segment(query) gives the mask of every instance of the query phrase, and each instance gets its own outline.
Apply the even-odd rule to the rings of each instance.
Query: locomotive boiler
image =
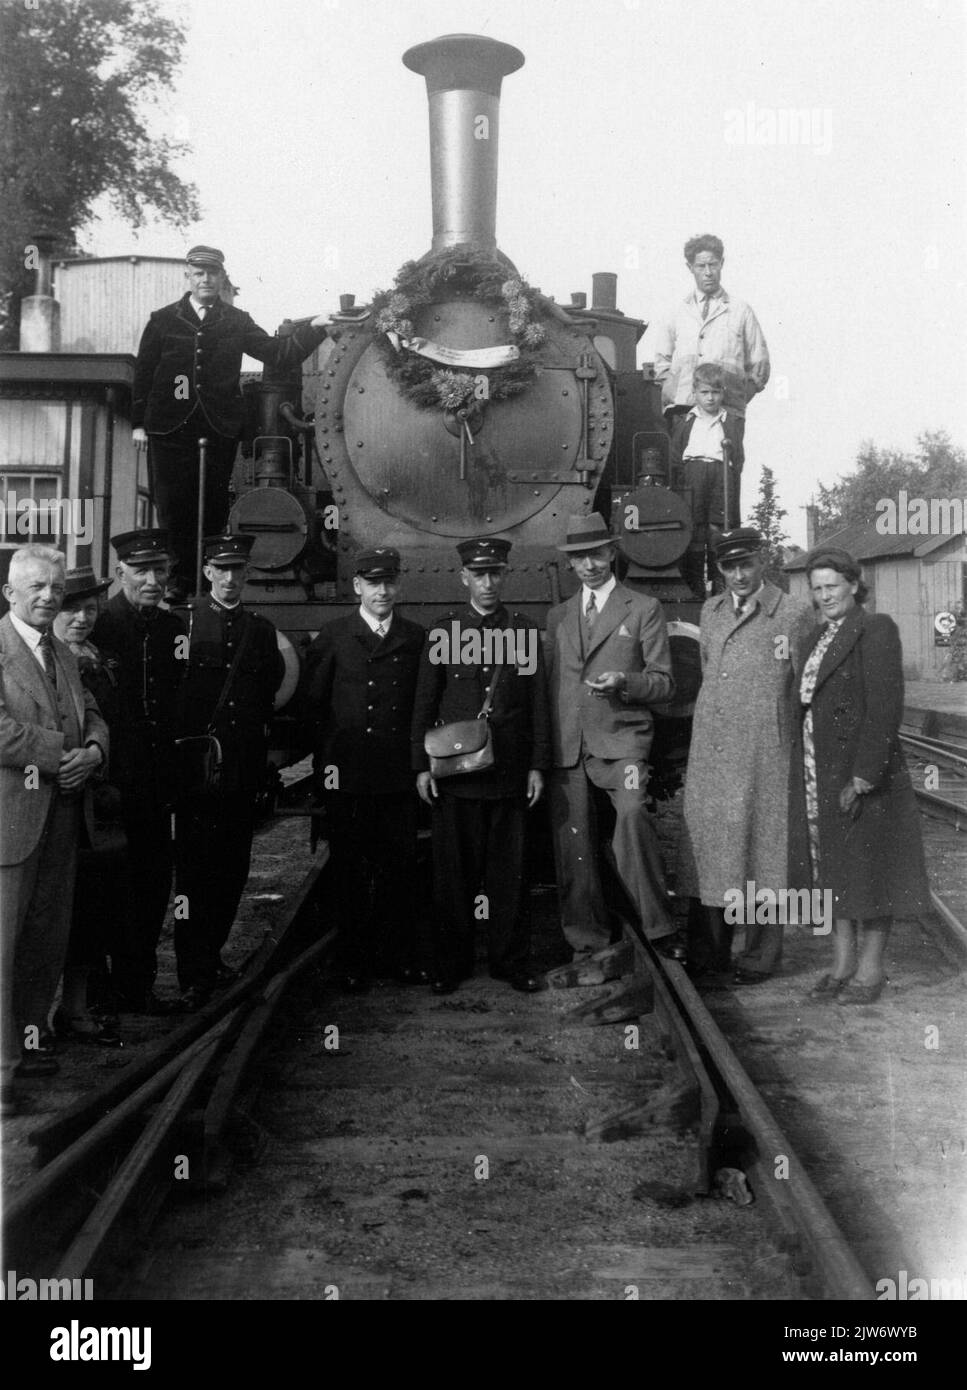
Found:
[[[433,243],[421,259],[404,263],[393,287],[362,307],[344,295],[324,343],[298,376],[277,380],[267,374],[256,388],[250,456],[237,473],[231,527],[256,536],[247,598],[299,646],[327,620],[356,606],[352,583],[358,550],[375,545],[395,546],[402,553],[405,610],[427,620],[459,596],[457,543],[473,535],[499,535],[514,543],[504,601],[539,618],[577,586],[557,547],[570,514],[603,511],[622,540],[621,578],[662,599],[669,622],[679,691],[669,716],[687,716],[697,686],[696,603],[678,568],[691,536],[690,508],[668,485],[668,443],[657,385],[635,368],[635,348],[646,324],[617,310],[615,275],[596,274],[591,306],[580,293],[565,308],[525,282],[495,240],[500,100],[503,79],[523,66],[524,54],[506,43],[471,35],[449,35],[407,50],[402,62],[425,79],[429,108]]]

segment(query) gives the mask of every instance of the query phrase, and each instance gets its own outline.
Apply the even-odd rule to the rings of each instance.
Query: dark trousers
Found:
[[[520,797],[494,799],[476,799],[448,794],[441,784],[439,801],[432,816],[435,908],[433,928],[434,968],[437,975],[458,979],[473,975],[475,931],[478,920],[486,925],[489,969],[511,974],[529,967],[530,929],[525,880],[526,798]]]
[[[65,799],[54,792],[51,799],[45,826],[32,853],[21,863],[0,867],[0,923],[2,1010],[2,1072],[4,1084],[10,1080],[13,1067],[19,1063],[28,1028],[44,1029],[64,964],[70,927],[80,820],[80,801]],[[16,815],[16,806],[5,806],[3,814]]]
[[[689,965],[696,969],[724,973],[731,969],[731,956],[734,927],[725,921],[724,909],[704,905],[696,898],[690,898],[687,924],[686,947]]]
[[[156,973],[156,949],[165,917],[171,888],[173,861],[170,815],[166,810],[139,817],[126,810],[122,816],[128,848],[120,871],[121,889],[119,908],[110,936],[113,987],[117,994],[135,1000],[151,990]]]
[[[195,587],[199,482],[199,437],[206,437],[209,442],[206,458],[206,480],[204,510],[204,536],[220,534],[226,525],[229,506],[228,492],[238,441],[217,434],[197,415],[171,434],[149,434],[149,466],[153,499],[160,525],[168,531],[173,563],[173,576],[192,593]]]
[[[325,898],[331,901],[339,934],[335,957],[338,970],[364,978],[392,975],[417,965],[416,914],[418,886],[416,873],[418,801],[413,791],[383,795],[361,795],[332,791],[324,797],[331,859]]]
[[[176,893],[187,900],[175,918],[174,939],[179,983],[182,989],[210,990],[215,984],[221,950],[229,936],[249,872],[255,824],[255,801],[241,794],[208,804],[195,803],[179,810],[176,819]]]

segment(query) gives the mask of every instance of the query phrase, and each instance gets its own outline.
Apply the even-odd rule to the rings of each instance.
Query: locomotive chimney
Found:
[[[496,208],[500,91],[503,77],[521,68],[525,56],[516,48],[486,37],[455,33],[411,48],[402,56],[405,66],[425,76],[429,103],[433,229],[432,252],[468,242],[484,254],[496,252]]]
[[[19,342],[20,350],[26,352],[56,352],[60,350],[60,306],[52,293],[52,276],[51,259],[55,236],[46,232],[37,232],[28,248],[36,274],[35,294],[22,298]]]
[[[615,312],[617,305],[617,274],[609,272],[592,273],[592,309],[600,309]]]

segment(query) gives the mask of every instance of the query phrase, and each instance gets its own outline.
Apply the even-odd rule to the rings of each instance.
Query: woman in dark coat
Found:
[[[84,833],[79,853],[72,922],[64,973],[61,1003],[53,1018],[55,1031],[60,1038],[116,1046],[121,1042],[116,1020],[108,1014],[96,1019],[88,1006],[88,976],[104,967],[106,930],[111,913],[117,909],[114,887],[124,840],[120,822],[120,797],[112,783],[102,779],[94,789],[94,840]],[[82,683],[93,695],[112,735],[117,716],[116,685],[109,661],[89,640],[98,615],[100,597],[112,581],[98,581],[90,567],[67,570],[63,606],[54,623],[55,634],[70,647],[78,661]]]
[[[885,982],[883,959],[892,919],[917,917],[931,908],[918,812],[898,736],[903,710],[902,652],[897,626],[887,615],[868,615],[861,605],[868,595],[858,565],[846,551],[822,546],[808,556],[806,566],[814,603],[825,622],[802,641],[795,657],[802,717],[790,783],[790,883],[829,891],[832,896],[834,957],[832,971],[819,979],[810,996],[854,1005],[876,1002]]]

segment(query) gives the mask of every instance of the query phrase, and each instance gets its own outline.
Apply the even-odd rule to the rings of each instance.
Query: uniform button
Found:
[[[368,734],[373,732],[372,728],[371,727],[367,727],[366,731]]]
[[[368,711],[372,711],[375,707],[371,704],[370,703],[367,707]]]
[[[375,681],[371,680],[369,681],[368,682],[368,686],[372,687],[375,685]]]
[[[727,672],[722,672],[720,677],[724,680],[729,678],[729,673]]]

